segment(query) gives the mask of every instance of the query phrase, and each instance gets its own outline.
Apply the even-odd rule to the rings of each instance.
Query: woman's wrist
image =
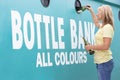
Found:
[[[92,15],[94,13],[93,9],[91,9],[89,10]]]
[[[91,44],[90,49],[94,50],[94,45],[92,45]]]

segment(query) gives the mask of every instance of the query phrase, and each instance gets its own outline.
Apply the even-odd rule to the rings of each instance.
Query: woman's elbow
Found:
[[[109,46],[104,46],[103,49],[105,50],[109,50]]]

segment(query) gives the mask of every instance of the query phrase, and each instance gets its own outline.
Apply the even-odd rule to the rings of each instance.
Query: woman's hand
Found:
[[[91,45],[86,45],[85,48],[88,52],[91,48]]]
[[[91,12],[93,11],[92,7],[90,5],[86,5],[85,8]]]

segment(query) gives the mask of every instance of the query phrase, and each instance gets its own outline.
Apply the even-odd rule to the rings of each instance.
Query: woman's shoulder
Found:
[[[106,29],[113,29],[113,26],[110,24],[106,24],[106,26],[105,24],[103,28]]]
[[[109,32],[114,33],[114,30],[112,25],[111,24],[107,24],[103,26],[102,30],[105,32]]]
[[[114,34],[114,30],[112,26],[113,25],[107,24],[105,25],[104,25],[102,29],[103,33],[104,38],[105,37],[108,37],[113,38]]]
[[[110,24],[106,24],[103,26],[108,27],[112,27],[112,25]]]

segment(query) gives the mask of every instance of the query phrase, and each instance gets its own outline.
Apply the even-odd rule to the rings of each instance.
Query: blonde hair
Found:
[[[108,5],[103,5],[100,7],[103,11],[104,16],[103,19],[104,24],[108,24],[108,23],[112,25],[114,29],[114,21],[113,17],[112,8]]]

